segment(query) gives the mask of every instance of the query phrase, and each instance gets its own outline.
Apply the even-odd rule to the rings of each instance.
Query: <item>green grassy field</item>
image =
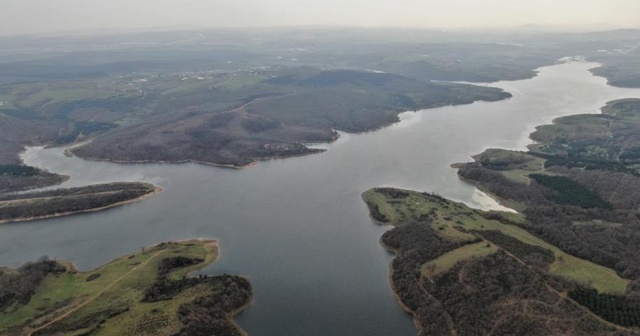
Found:
[[[107,83],[87,83],[81,86],[77,83],[70,83],[60,82],[58,83],[40,83],[18,84],[10,87],[11,91],[10,96],[6,96],[15,106],[19,106],[25,108],[42,107],[51,104],[81,100],[86,99],[101,99],[128,95],[137,96],[140,94],[132,92],[128,93],[121,91],[126,86],[102,85]]]
[[[614,270],[568,254],[517,226],[485,218],[482,211],[472,209],[463,204],[447,200],[441,197],[412,191],[401,190],[403,197],[391,197],[377,189],[373,189],[363,193],[363,198],[367,204],[376,206],[383,215],[389,219],[388,224],[396,226],[408,225],[416,221],[428,220],[431,226],[442,238],[452,241],[460,242],[471,241],[478,239],[469,231],[495,230],[515,238],[524,243],[541,247],[553,252],[555,260],[548,269],[551,274],[561,276],[596,289],[601,292],[615,294],[624,294],[630,281],[619,277]],[[470,248],[462,251],[458,257],[467,259],[476,256],[481,256],[486,250]],[[525,223],[524,217],[518,214],[500,213],[508,222],[519,223]],[[446,261],[455,260],[456,256],[446,256]]]
[[[77,323],[84,320],[93,320],[98,321],[109,319],[109,322],[96,329],[95,323],[89,323],[86,329],[75,330],[69,335],[78,335],[84,332],[93,331],[92,335],[166,335],[178,332],[181,326],[176,313],[181,304],[191,301],[197,295],[206,293],[212,289],[200,285],[186,290],[170,300],[148,303],[141,302],[145,290],[156,281],[158,264],[163,258],[179,256],[203,259],[201,263],[188,267],[175,270],[170,274],[170,278],[179,279],[214,262],[218,252],[215,241],[194,240],[181,242],[164,243],[127,256],[116,259],[98,269],[87,272],[77,272],[69,263],[67,272],[57,275],[49,274],[27,304],[0,314],[0,335],[15,335],[16,330],[10,328],[21,325],[20,333],[27,335],[53,323]],[[88,281],[90,276],[95,277],[99,274],[96,279]]]
[[[457,263],[476,257],[482,257],[487,256],[498,251],[498,247],[485,241],[467,245],[447,253],[423,265],[421,272],[422,275],[428,278],[447,272],[454,267]]]
[[[500,149],[487,149],[483,153],[473,156],[474,160],[483,166],[490,169],[494,169],[499,172],[507,178],[515,182],[527,184],[531,182],[528,175],[534,173],[540,174],[545,173],[544,164],[546,160],[522,152]]]

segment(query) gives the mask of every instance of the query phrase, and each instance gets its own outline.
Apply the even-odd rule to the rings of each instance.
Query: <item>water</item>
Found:
[[[389,186],[434,192],[478,208],[499,208],[497,204],[471,186],[459,181],[450,163],[469,161],[471,156],[489,147],[524,149],[535,126],[546,123],[559,116],[580,113],[596,113],[609,100],[640,96],[640,90],[609,88],[603,78],[592,76],[589,70],[596,64],[573,62],[539,69],[539,77],[528,80],[490,84],[511,92],[515,97],[505,101],[434,109],[402,115],[402,122],[375,132],[363,134],[343,134],[338,142],[324,146],[329,150],[322,154],[263,162],[249,169],[236,170],[191,164],[137,164],[127,165],[88,161],[64,156],[61,149],[30,148],[23,156],[25,163],[72,176],[64,187],[111,181],[148,181],[164,187],[166,191],[145,201],[101,212],[41,221],[0,226],[0,263],[16,266],[44,255],[75,262],[80,269],[89,270],[118,256],[162,241],[202,237],[219,239],[221,258],[204,272],[248,275],[254,284],[255,298],[250,308],[237,318],[241,326],[252,335],[416,335],[411,318],[400,309],[391,292],[388,280],[388,264],[392,256],[380,247],[379,238],[387,228],[372,223],[359,194],[374,186]]]

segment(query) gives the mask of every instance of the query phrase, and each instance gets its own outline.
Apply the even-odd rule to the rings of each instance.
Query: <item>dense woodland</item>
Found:
[[[433,281],[425,281],[425,287],[440,303],[454,323],[457,334],[463,335],[616,335],[615,329],[597,321],[548,288],[541,277],[503,252],[498,252],[488,257],[460,264]],[[431,333],[427,328],[425,335],[443,335],[443,333]]]
[[[595,290],[591,289],[578,288],[569,292],[569,296],[574,300],[605,319],[616,324],[627,327],[636,327],[640,326],[640,301],[613,295],[599,293]]]
[[[515,203],[526,217],[527,222],[517,224],[530,232],[570,254],[613,269],[621,276],[632,281],[625,296],[615,296],[579,286],[569,292],[571,298],[607,320],[622,326],[638,326],[637,308],[640,304],[640,223],[640,179],[638,175],[636,150],[640,145],[640,100],[626,99],[608,103],[603,109],[603,115],[579,115],[557,119],[554,124],[540,127],[531,136],[538,142],[530,148],[532,152],[516,154],[545,159],[544,171],[533,169],[527,175],[530,181],[516,181],[504,172],[523,168],[508,160],[501,160],[495,152],[481,156],[475,162],[464,165],[459,171],[460,177],[480,186],[501,198]]]
[[[57,189],[48,191],[14,194],[0,194],[0,221],[15,221],[40,218],[65,214],[94,210],[116,205],[129,201],[135,200],[158,190],[155,186],[145,183],[112,183],[110,184],[94,185],[83,187],[67,189]]]
[[[67,177],[29,167],[24,170],[20,169],[18,175],[11,173],[0,174],[0,193],[19,191],[55,185],[65,181]],[[9,171],[16,172],[13,168]]]
[[[234,89],[199,85],[187,91],[166,90],[148,93],[145,99],[156,98],[145,103],[157,106],[160,101],[174,107],[171,113],[165,113],[166,106],[154,111],[154,115],[146,118],[146,122],[117,129],[74,151],[78,156],[125,161],[194,161],[237,166],[242,166],[259,159],[290,156],[318,152],[308,148],[303,143],[332,141],[336,136],[335,129],[356,132],[369,131],[398,121],[398,112],[455,104],[468,104],[478,100],[493,101],[509,98],[510,94],[498,90],[465,85],[434,83],[396,75],[353,70],[323,71],[311,68],[296,68],[271,72],[263,71],[256,77],[265,79],[248,79],[245,85]],[[131,113],[138,114],[139,110],[150,109],[144,102],[137,102],[138,106]],[[148,84],[146,90],[155,89]]]
[[[187,289],[197,286],[205,286],[210,288],[213,294],[198,297],[190,303],[184,304],[179,308],[178,314],[183,327],[177,335],[201,336],[218,335],[224,336],[229,335],[242,335],[238,329],[228,318],[234,314],[247,304],[251,297],[251,286],[248,280],[242,277],[226,275],[213,277],[205,276],[172,280],[160,274],[164,272],[160,268],[157,281],[145,291],[143,302],[153,302],[169,300]]]

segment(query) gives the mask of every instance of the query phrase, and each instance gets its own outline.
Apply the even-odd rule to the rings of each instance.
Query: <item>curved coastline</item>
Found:
[[[128,308],[108,316],[104,320],[88,321],[101,325],[107,320],[143,321],[148,317],[137,315],[136,311],[144,306],[154,308],[153,312],[177,313],[188,302],[183,302],[185,298],[177,299],[175,293],[164,299],[146,299],[158,284],[168,280],[159,273],[160,269],[167,271],[175,277],[188,284],[181,292],[193,287],[223,281],[228,285],[234,276],[225,275],[215,276],[211,279],[196,277],[193,273],[211,265],[219,259],[219,248],[217,240],[205,238],[196,238],[162,242],[141,249],[140,251],[119,256],[95,268],[81,272],[72,261],[52,261],[61,266],[49,275],[45,274],[41,281],[45,281],[32,294],[35,298],[48,297],[51,285],[65,278],[77,279],[86,290],[65,293],[69,298],[58,303],[51,303],[47,301],[45,305],[54,305],[55,309],[51,308],[42,313],[36,311],[37,316],[31,318],[20,316],[8,323],[2,325],[2,334],[9,333],[31,334],[57,330],[60,323],[71,323],[67,328],[74,331],[88,328],[80,322],[72,322],[84,309],[93,310],[105,308],[96,308],[95,302],[99,297],[113,295],[122,291],[145,298],[140,301],[126,303]],[[234,317],[243,312],[253,299],[253,293],[249,279],[235,276],[236,279],[243,278],[248,286],[249,295],[241,297],[245,302],[231,310],[226,311],[225,317],[218,317],[217,320],[223,321],[239,335],[248,335],[234,320]],[[126,279],[134,272],[143,272],[147,282],[152,281],[153,285],[146,289],[129,284]],[[189,327],[178,317],[170,319],[170,324],[159,325],[157,331],[182,330]],[[215,291],[207,294],[200,291],[189,292],[187,299],[196,302],[197,298],[215,295]],[[166,260],[186,260],[192,263],[161,263]],[[17,308],[30,312],[32,308],[28,302]],[[118,301],[114,301],[108,309],[118,309]],[[118,323],[110,325],[112,332],[118,330]],[[208,322],[204,322],[203,327],[209,328]],[[197,244],[202,250],[192,248]],[[93,284],[98,279],[99,284]]]
[[[153,190],[146,194],[136,198],[119,202],[96,208],[87,209],[75,211],[71,211],[42,216],[31,217],[12,219],[0,220],[0,224],[6,224],[39,220],[55,218],[69,216],[79,214],[87,213],[96,212],[122,206],[129,204],[138,202],[154,196],[164,191],[164,188],[158,186],[154,186]]]

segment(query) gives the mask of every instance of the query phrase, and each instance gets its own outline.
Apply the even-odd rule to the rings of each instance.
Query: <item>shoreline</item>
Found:
[[[141,196],[134,199],[119,202],[109,205],[97,208],[88,209],[77,211],[73,211],[49,215],[43,216],[23,218],[13,219],[0,220],[0,225],[5,224],[21,222],[33,221],[67,216],[86,213],[96,212],[129,204],[141,201],[159,194],[165,190],[164,188],[155,185],[153,191]]]
[[[134,256],[139,256],[150,255],[145,264],[149,261],[166,252],[166,249],[172,249],[173,247],[165,245],[176,244],[186,246],[193,244],[200,245],[205,251],[206,256],[203,261],[196,265],[187,267],[187,277],[193,278],[197,277],[193,273],[201,270],[211,265],[218,260],[220,255],[219,250],[218,240],[209,238],[200,237],[198,238],[173,240],[156,243],[147,247],[143,247],[143,250],[125,254],[112,259],[94,268],[87,270],[79,270],[72,261],[64,260],[56,260],[56,262],[65,267],[67,272],[72,272],[81,277],[92,274],[113,263],[127,260]],[[241,313],[249,307],[253,300],[254,295],[252,290],[249,298],[245,304],[238,308],[228,313],[226,320],[243,336],[248,336],[248,333],[235,321],[235,317]],[[0,267],[0,269],[5,269],[9,270],[12,268],[6,267]],[[249,277],[240,276],[248,281]],[[158,247],[161,251],[155,251]],[[180,322],[181,327],[185,325]],[[214,277],[219,275],[213,274]]]
[[[258,164],[259,162],[272,160],[292,158],[323,153],[326,149],[314,149],[310,152],[280,156],[273,156],[261,158],[255,158],[250,162],[244,165],[224,164],[206,161],[194,160],[191,159],[187,160],[121,160],[81,156],[75,154],[65,149],[63,153],[68,153],[73,156],[83,160],[101,162],[106,162],[126,165],[129,164],[150,164],[169,165],[173,164],[177,165],[182,164],[195,164],[220,168],[238,170],[249,168]],[[328,144],[334,143],[333,141],[325,143]]]
[[[218,240],[199,237],[201,238],[185,239],[166,242],[169,243],[192,243],[196,242],[203,243],[203,247],[209,252],[207,258],[201,263],[202,267],[197,267],[188,272],[188,277],[195,277],[194,272],[200,271],[216,262],[220,256],[220,251],[218,243]],[[235,326],[242,336],[248,336],[248,333],[235,321],[235,317],[243,312],[248,308],[249,308],[254,298],[254,293],[252,289],[249,299],[246,304],[234,310],[228,314],[230,323]],[[250,278],[251,277],[239,275],[238,277],[244,278],[251,283]],[[158,243],[150,247],[151,248],[155,247],[163,243]]]
[[[159,246],[164,243],[174,243],[185,244],[195,242],[199,242],[204,243],[205,248],[208,252],[211,251],[215,256],[212,262],[216,262],[218,255],[217,248],[218,250],[218,241],[213,239],[203,238],[195,238],[193,239],[174,240],[156,243],[152,245],[144,248],[145,250],[154,248]],[[131,253],[125,254],[112,259],[106,262],[95,268],[89,270],[83,271],[78,269],[73,262],[69,261],[56,261],[62,263],[66,266],[71,266],[73,271],[83,274],[91,273],[115,261],[122,259],[126,259],[131,256],[139,254],[141,252],[133,252]],[[207,248],[207,245],[215,246],[214,247],[216,251],[211,250]],[[203,268],[211,264],[210,263],[203,266]]]
[[[398,294],[393,281],[393,270],[392,266],[393,262],[398,256],[398,251],[385,244],[382,240],[382,236],[379,241],[379,243],[385,250],[394,254],[392,261],[388,265],[388,281],[390,286],[392,290],[393,295],[399,305],[407,314],[411,315],[414,325],[419,333],[424,331],[420,325],[416,313],[407,306],[404,303]]]
[[[340,139],[340,135],[338,134],[328,141],[324,141],[311,143],[302,143],[310,152],[287,155],[256,158],[250,158],[251,162],[243,165],[227,164],[218,163],[193,159],[177,160],[121,160],[78,155],[72,150],[93,142],[95,138],[90,139],[80,143],[76,143],[64,148],[63,154],[66,156],[73,156],[84,160],[122,164],[185,164],[190,163],[232,169],[242,169],[251,167],[256,165],[260,162],[272,160],[292,158],[322,153],[328,150],[326,149],[315,148],[307,146],[332,144]],[[358,131],[335,128],[332,131],[359,135],[378,131],[402,122],[399,115],[405,113],[417,113],[421,111],[446,107],[470,105],[482,102],[492,103],[512,99],[513,95],[509,92],[503,89],[495,87],[508,95],[500,99],[490,100],[476,100],[471,102],[457,103],[448,103],[434,104],[409,110],[394,111],[396,114],[396,120],[376,126],[366,130]],[[57,147],[50,143],[42,145],[44,148]],[[22,155],[26,149],[18,154],[23,162]]]
[[[405,313],[411,315],[414,325],[418,331],[418,332],[423,331],[419,323],[415,312],[408,307],[404,303],[398,294],[393,281],[393,270],[392,266],[393,262],[398,256],[398,250],[391,247],[384,243],[381,236],[379,239],[379,244],[386,251],[393,254],[393,257],[387,266],[388,270],[388,275],[387,277],[389,285],[392,290],[392,293],[396,301]],[[390,226],[390,230],[397,227],[389,223],[385,223],[378,220],[373,217],[369,208],[367,211],[370,218],[374,224],[384,227],[385,226]]]

